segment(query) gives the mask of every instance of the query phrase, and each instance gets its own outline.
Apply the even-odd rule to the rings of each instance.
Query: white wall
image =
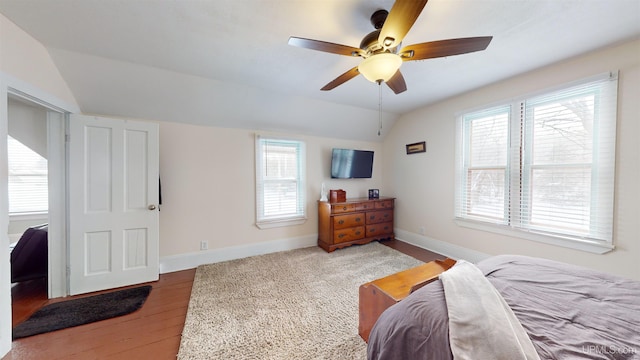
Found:
[[[307,211],[308,221],[303,225],[262,230],[255,227],[255,160],[254,131],[161,122],[160,127],[160,169],[162,185],[162,201],[160,216],[160,258],[183,256],[201,256],[205,253],[225,252],[230,248],[257,246],[268,246],[271,242],[285,240],[301,240],[300,244],[315,244],[317,239],[317,203],[323,181],[327,189],[345,189],[348,198],[366,197],[368,188],[380,188],[382,196],[387,195],[382,185],[382,143],[363,142],[305,136],[292,136],[306,142],[307,167]],[[331,150],[334,147],[374,150],[374,161],[373,178],[338,180],[330,178]],[[199,251],[201,239],[209,241],[209,251]],[[285,134],[270,134],[280,136],[290,136]]]
[[[433,244],[492,255],[508,253],[543,257],[573,263],[632,278],[640,279],[640,165],[640,100],[640,41],[635,41],[585,55],[485,87],[416,111],[399,119],[384,143],[384,184],[386,189],[397,196],[396,227],[415,243],[429,246]],[[464,111],[576,80],[618,69],[620,70],[618,104],[617,153],[614,243],[616,247],[614,251],[601,255],[460,227],[454,223],[455,131],[456,114]],[[427,140],[427,154],[405,155],[405,144]],[[424,236],[419,234],[421,226],[426,230]]]
[[[19,141],[29,148],[43,157],[47,159],[47,137],[46,112],[45,108],[33,106],[22,101],[10,98],[8,104],[8,134],[15,139]]]
[[[0,71],[7,75],[38,88],[42,92],[49,94],[57,100],[68,104],[72,107],[77,107],[74,97],[52,60],[46,48],[1,14],[0,15],[0,57]]]

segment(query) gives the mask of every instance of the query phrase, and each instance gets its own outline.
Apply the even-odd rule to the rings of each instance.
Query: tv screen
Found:
[[[365,150],[341,149],[334,148],[332,153],[331,172],[331,178],[371,178],[372,174],[373,160],[374,152]]]

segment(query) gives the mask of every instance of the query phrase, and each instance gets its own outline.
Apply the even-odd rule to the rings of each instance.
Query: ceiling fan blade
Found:
[[[378,38],[378,43],[388,49],[398,46],[402,41],[421,13],[428,0],[396,0],[385,21]]]
[[[322,91],[326,91],[331,90],[336,87],[359,75],[358,67],[356,66],[339,76],[335,79],[330,82],[322,88],[321,89]]]
[[[406,84],[403,76],[399,69],[386,83],[391,90],[396,94],[402,93],[403,92],[407,90]]]
[[[411,45],[405,47],[400,50],[399,54],[404,61],[410,61],[428,59],[463,54],[478,51],[485,50],[488,46],[492,39],[492,35],[485,37],[478,37],[451,39],[430,42]]]
[[[364,54],[363,50],[354,47],[343,45],[322,41],[302,38],[296,37],[290,37],[288,43],[290,45],[309,49],[332,53],[340,55],[353,56],[360,56]]]

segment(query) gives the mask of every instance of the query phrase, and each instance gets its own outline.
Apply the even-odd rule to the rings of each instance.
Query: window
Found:
[[[305,181],[304,177],[305,171],[305,145],[302,141],[268,138],[256,136],[256,182],[257,226],[261,228],[299,224],[306,221],[305,204]]]
[[[466,171],[466,210],[468,216],[486,219],[503,223],[507,215],[505,211],[508,197],[506,182],[508,178],[508,138],[510,107],[502,107],[470,114],[465,117],[465,144],[467,148],[467,154],[465,167]]]
[[[46,213],[48,210],[48,175],[47,160],[40,155],[10,136],[9,135],[7,141],[8,149],[8,181],[9,203],[9,215],[23,215],[37,213]]]
[[[510,104],[480,110],[462,115],[458,121],[456,207],[456,217],[462,225],[491,223],[501,232],[508,230],[509,234],[599,252],[612,248],[616,114],[617,94],[617,76],[606,75]]]

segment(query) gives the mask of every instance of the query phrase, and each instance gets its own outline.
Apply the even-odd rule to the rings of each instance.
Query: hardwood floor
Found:
[[[378,241],[381,243],[403,253],[413,257],[421,261],[426,262],[432,261],[438,259],[444,259],[447,257],[437,253],[429,251],[407,243],[401,241],[393,240],[388,240],[384,241]]]
[[[194,277],[195,269],[160,275],[159,281],[151,283],[153,288],[146,302],[140,310],[131,314],[99,322],[16,340],[12,345],[12,350],[2,359],[7,360],[51,359],[175,359],[178,350]],[[42,304],[40,297],[31,295],[25,297],[20,294],[20,289],[12,289],[13,303],[13,312],[15,317],[25,319],[29,316],[23,309],[31,309],[35,311],[37,307],[25,304],[31,301]],[[42,287],[42,296],[46,296],[46,288]]]
[[[148,299],[140,310],[131,314],[90,324],[16,340],[12,345],[12,350],[1,360],[58,359],[152,359],[156,360],[175,359],[178,351],[194,277],[195,269],[163,274],[157,282],[150,283],[153,287]],[[58,300],[46,300],[46,281],[36,280],[17,285],[12,288],[14,325],[26,319],[41,306]],[[381,243],[425,262],[444,258],[444,256],[395,240],[381,242]]]

